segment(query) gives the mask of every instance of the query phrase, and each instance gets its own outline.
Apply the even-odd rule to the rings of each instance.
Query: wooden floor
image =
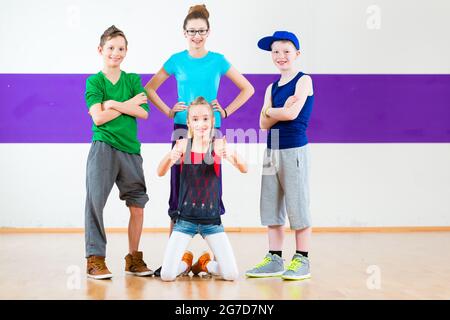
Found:
[[[0,299],[217,299],[221,300],[236,299],[374,299],[450,299],[450,232],[378,233],[323,233],[313,234],[313,241],[310,255],[312,267],[312,279],[303,281],[283,281],[279,278],[263,279],[245,279],[244,271],[262,260],[266,250],[266,235],[262,233],[246,233],[238,232],[229,234],[240,269],[239,281],[230,282],[208,277],[182,277],[171,283],[163,282],[158,278],[140,278],[124,275],[124,259],[127,249],[127,234],[108,234],[107,264],[115,276],[112,280],[102,281],[88,280],[85,275],[84,234],[0,234]],[[160,266],[167,238],[166,233],[145,233],[141,242],[145,260],[153,270]],[[292,232],[287,235],[283,257],[289,261],[294,251]],[[207,246],[198,235],[189,246],[197,257]]]

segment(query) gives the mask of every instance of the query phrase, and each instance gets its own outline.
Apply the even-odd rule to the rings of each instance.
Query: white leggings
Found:
[[[204,237],[213,253],[216,261],[211,260],[206,266],[208,271],[213,274],[222,276],[223,279],[232,281],[238,279],[238,269],[231,245],[225,232],[221,232]],[[164,281],[171,281],[175,280],[177,276],[186,271],[187,267],[186,263],[181,260],[184,253],[189,244],[192,239],[190,235],[176,231],[173,231],[170,237],[165,252],[161,272],[161,279]]]

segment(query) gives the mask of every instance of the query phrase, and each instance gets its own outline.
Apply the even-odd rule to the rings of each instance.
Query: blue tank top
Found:
[[[287,121],[280,121],[270,128],[267,138],[267,147],[270,149],[283,149],[301,147],[307,144],[308,140],[306,135],[306,131],[310,117],[313,105],[314,95],[307,97],[305,103],[296,119]],[[287,99],[291,96],[295,94],[296,85],[299,79],[306,74],[299,72],[291,81],[279,87],[279,80],[273,83],[271,92],[272,100],[272,108],[279,108],[283,107]],[[272,134],[276,138],[276,133],[271,131],[278,128],[279,143],[278,147],[274,144],[272,147]]]

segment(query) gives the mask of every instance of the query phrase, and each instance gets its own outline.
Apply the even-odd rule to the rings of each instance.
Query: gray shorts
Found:
[[[88,197],[88,200],[92,200],[100,203],[104,205],[115,182],[119,190],[119,198],[125,201],[126,205],[144,208],[149,199],[147,193],[143,169],[143,160],[140,154],[130,154],[119,150],[102,141],[93,141],[89,153],[87,163],[87,191],[88,195],[94,198]]]
[[[266,149],[264,156],[260,202],[261,223],[265,226],[285,225],[286,213],[289,220],[291,230],[297,230],[306,228],[312,225],[310,210],[310,197],[309,182],[310,166],[309,145],[301,147],[277,150]]]
[[[87,191],[85,209],[85,228],[86,250],[86,257],[93,255],[102,256],[106,256],[106,246],[107,240],[103,220],[103,211],[112,188],[116,184],[119,190],[119,198],[125,201],[127,206],[143,208],[149,199],[147,193],[142,165],[143,161],[142,157],[138,154],[131,154],[120,151],[101,141],[93,141],[89,153],[87,162],[86,183],[86,187]]]

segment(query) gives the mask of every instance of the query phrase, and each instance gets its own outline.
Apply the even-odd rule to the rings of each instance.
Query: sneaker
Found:
[[[89,278],[101,280],[99,279],[108,279],[112,278],[112,274],[108,269],[105,263],[105,257],[101,256],[89,256],[87,259],[87,275]]]
[[[146,264],[143,260],[143,253],[140,251],[135,251],[131,254],[128,254],[125,258],[126,264],[125,269],[125,273],[128,274],[138,276],[148,276],[153,274],[153,271],[148,268]]]
[[[192,266],[193,259],[193,255],[192,252],[188,251],[185,251],[184,256],[183,254],[182,261],[184,261],[187,265],[187,270],[180,274],[180,276],[187,275],[188,275],[191,270]]]
[[[306,279],[311,277],[310,272],[310,263],[308,258],[303,256],[300,254],[296,253],[293,257],[287,269],[282,275],[282,279],[287,280],[301,280]]]
[[[153,275],[156,277],[160,277],[162,266],[159,267],[159,268],[154,271]]]
[[[244,274],[248,277],[277,277],[282,275],[284,271],[284,264],[282,258],[275,254],[268,253],[265,257],[262,262],[258,264],[252,269],[249,270]]]
[[[211,260],[210,254],[208,252],[204,252],[199,258],[197,262],[193,265],[191,269],[194,275],[198,275],[201,272],[209,273],[206,266]]]

